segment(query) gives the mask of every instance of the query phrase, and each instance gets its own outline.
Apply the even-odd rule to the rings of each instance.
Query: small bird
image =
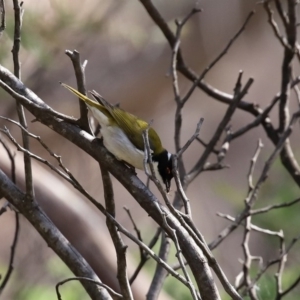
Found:
[[[93,100],[82,94],[75,89],[63,83],[60,84],[73,93],[83,101],[84,101],[101,127],[100,131],[103,138],[103,142],[106,149],[114,155],[117,159],[122,161],[135,168],[144,170],[144,150],[143,131],[147,129],[149,125],[146,121],[144,121],[116,106],[109,104],[104,98],[94,91],[90,92],[97,101]],[[170,191],[171,179],[173,178],[172,169],[172,154],[167,151],[162,145],[160,138],[154,129],[150,127],[148,132],[149,142],[156,178],[165,184],[166,190],[168,193]]]

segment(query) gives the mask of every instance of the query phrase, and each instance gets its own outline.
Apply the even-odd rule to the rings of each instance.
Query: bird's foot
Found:
[[[135,172],[135,167],[130,164],[126,163],[128,162],[123,161],[124,164],[131,170],[134,175],[137,175],[136,170]]]

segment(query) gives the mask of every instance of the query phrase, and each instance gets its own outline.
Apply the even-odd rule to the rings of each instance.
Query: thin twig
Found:
[[[277,295],[276,300],[280,300],[281,299],[287,295],[289,293],[295,288],[297,287],[300,282],[300,275],[298,275],[298,276],[293,283],[291,283],[289,287],[284,291],[283,291],[279,294]]]
[[[60,295],[59,288],[60,286],[70,281],[78,280],[79,281],[88,281],[100,286],[101,287],[105,288],[116,300],[120,299],[124,299],[122,295],[116,292],[111,288],[105,284],[102,283],[98,281],[85,277],[74,277],[63,280],[57,283],[55,287],[58,300],[62,300],[61,293]]]
[[[193,84],[187,93],[182,100],[184,104],[189,98],[196,88],[204,78],[207,74],[221,59],[228,51],[232,45],[238,38],[245,29],[248,23],[254,14],[254,11],[251,11],[248,15],[245,21],[241,27],[237,32],[229,41],[225,47],[222,51],[205,69]]]
[[[14,73],[17,78],[21,79],[21,64],[19,59],[19,55],[21,39],[21,32],[23,12],[24,12],[23,7],[23,1],[19,5],[19,0],[13,0],[14,13],[15,17],[14,38],[14,42],[12,50],[13,61],[14,65]],[[34,190],[32,172],[32,168],[31,163],[30,156],[25,153],[24,154],[25,177],[26,185],[26,192],[29,200],[34,202]],[[27,128],[27,122],[26,120],[23,106],[17,101],[16,106],[19,119],[21,125],[25,128]],[[23,130],[22,132],[23,147],[29,151],[29,139],[26,133]]]
[[[198,136],[200,132],[201,127],[204,121],[204,118],[200,118],[199,122],[197,124],[196,130],[194,134],[192,136],[186,143],[176,154],[177,158],[181,157],[182,155],[188,148],[191,144]]]
[[[142,268],[148,260],[149,258],[149,254],[142,249],[144,248],[139,247],[140,253],[140,260],[139,264],[131,277],[129,281],[130,283],[131,286],[138,275]],[[133,225],[135,231],[139,240],[142,242],[144,242],[143,241],[140,230],[138,228],[133,218],[129,209],[125,207],[124,208],[128,215]],[[148,246],[151,250],[155,245],[158,240],[159,236],[161,235],[162,229],[163,228],[159,227],[158,228],[156,231],[156,232],[150,241],[148,245]]]
[[[190,204],[190,202],[182,186],[178,170],[178,162],[177,155],[173,155],[172,160],[173,166],[173,170],[172,170],[177,188],[177,193],[178,193],[183,204],[185,210],[185,214],[186,214],[191,218],[192,218],[192,214]]]
[[[280,239],[280,244],[279,251],[280,257],[278,265],[277,272],[275,275],[276,291],[276,299],[278,299],[278,297],[282,292],[282,279],[283,273],[287,259],[287,255],[286,251],[284,234],[283,231],[281,231],[282,235]]]
[[[124,299],[129,300],[133,299],[132,291],[131,290],[130,285],[127,274],[127,266],[126,255],[127,247],[124,243],[115,225],[110,218],[106,218],[106,223],[115,248],[117,259],[117,276],[121,291]],[[109,173],[105,167],[100,164],[100,167],[103,185],[106,209],[109,214],[115,218],[115,206],[113,189],[111,179]]]
[[[208,145],[207,143],[203,141],[200,137],[197,137],[196,139],[202,146],[206,148]],[[214,149],[212,149],[212,153],[216,154],[216,155],[220,152],[218,150]]]
[[[286,40],[283,35],[281,35],[279,28],[277,24],[274,19],[274,12],[271,8],[269,1],[265,1],[264,3],[264,7],[267,13],[268,17],[268,21],[271,26],[272,29],[275,35],[281,44],[284,48],[288,47],[287,41]]]
[[[26,149],[21,146],[14,138],[6,127],[4,129],[0,129],[0,131],[7,135],[8,137],[17,148],[17,150],[22,151],[22,152],[27,154],[28,155],[32,158],[48,166],[48,167],[70,183],[74,186],[76,185],[73,181],[68,175],[69,171],[63,166],[61,161],[61,157],[57,155],[49,149],[47,145],[40,139],[40,137],[34,135],[29,132],[19,124],[20,127],[30,136],[38,140],[43,147],[48,151],[50,155],[57,159],[59,163],[60,167],[62,167],[66,173],[64,173],[60,170],[54,166],[48,161],[32,153]],[[10,120],[14,122],[16,121]]]
[[[237,289],[238,289],[244,286],[249,289],[249,295],[252,300],[257,300],[257,295],[255,289],[250,289],[251,281],[250,273],[253,257],[250,252],[249,243],[252,226],[251,221],[251,215],[248,215],[245,221],[244,231],[244,235],[242,245],[244,255],[243,272],[243,282],[239,285]],[[253,179],[253,175],[255,166],[259,155],[263,146],[261,140],[259,139],[255,153],[251,160],[248,175],[248,194],[251,193],[254,188]],[[245,201],[246,208],[249,202]]]
[[[175,20],[177,27],[174,46],[172,47],[171,70],[173,80],[172,83],[175,100],[177,106],[175,116],[175,127],[174,134],[175,148],[176,152],[179,152],[181,145],[180,141],[181,137],[182,117],[182,109],[184,105],[181,99],[180,95],[178,78],[177,69],[177,60],[178,54],[180,47],[180,40],[181,32],[184,26],[189,19],[195,14],[201,11],[201,9],[193,8],[190,12],[182,21]],[[180,177],[182,179],[185,175],[185,169],[182,157],[178,156],[178,166]]]
[[[20,226],[19,219],[19,213],[15,211],[15,229],[13,241],[11,247],[11,249],[9,263],[8,269],[0,286],[0,296],[7,284],[11,276],[12,272],[14,268],[13,265],[15,256],[16,248],[18,240]]]
[[[269,212],[274,209],[278,209],[282,208],[289,207],[295,204],[300,203],[300,198],[296,198],[298,199],[292,200],[293,201],[277,204],[271,205],[261,208],[253,210],[251,210],[248,212],[252,215],[260,214]]]
[[[230,134],[228,140],[230,141],[244,134],[250,130],[251,129],[261,124],[264,119],[268,118],[268,115],[271,111],[280,98],[278,95],[277,95],[267,107],[266,107],[264,111],[257,116],[253,121],[236,131]]]
[[[10,278],[12,274],[14,267],[13,265],[14,263],[16,248],[18,240],[20,226],[19,219],[19,212],[15,210],[15,229],[13,241],[11,247],[11,249],[9,261],[9,265],[0,287],[0,295],[9,281]],[[13,183],[16,184],[15,162],[14,156],[11,152],[7,145],[3,142],[1,138],[0,137],[0,142],[6,151],[8,155],[11,162],[11,178]],[[8,201],[0,210],[0,215],[2,215],[10,204]],[[2,275],[1,277],[0,279],[2,279]]]
[[[137,235],[138,238],[142,243],[143,241],[141,234],[141,233],[134,220],[129,209],[127,207],[123,207],[123,208],[126,212],[128,215],[130,220]],[[139,248],[140,250],[140,255],[141,261],[144,255],[143,249]]]
[[[6,15],[5,8],[5,4],[4,0],[0,0],[0,10],[1,18],[0,33],[0,37],[2,33],[5,30],[6,26],[6,19],[5,21]]]
[[[281,233],[277,231],[273,231],[268,229],[262,228],[252,224],[250,224],[251,228],[251,231],[253,231],[265,234],[272,236],[281,236]],[[232,222],[236,222],[236,218],[231,216],[227,214],[217,213],[217,217],[218,216],[222,218],[223,218]],[[246,225],[241,222],[240,221],[239,226],[244,226]]]
[[[131,277],[129,281],[131,285],[133,285],[132,284],[138,275],[143,266],[145,265],[146,261],[148,261],[149,257],[150,257],[149,254],[140,247],[138,248],[140,248],[142,253],[143,253],[142,259],[141,259],[139,264]],[[159,226],[156,232],[151,240],[148,245],[148,246],[151,250],[156,244],[162,232],[162,228],[160,227]]]
[[[83,94],[86,95],[86,90],[85,85],[86,87],[85,78],[85,68],[87,64],[87,60],[86,60],[82,63],[81,64],[80,54],[77,50],[71,51],[66,49],[65,53],[71,60],[73,65],[76,79],[77,83],[78,91]],[[88,118],[88,111],[87,107],[84,102],[79,99],[80,115],[78,122],[81,128],[90,133],[91,131]]]
[[[142,134],[144,143],[144,169],[147,176],[153,181],[163,197],[166,202],[169,202],[167,195],[161,183],[156,177],[153,163],[148,133],[150,127],[152,123],[152,121],[151,121],[146,129],[144,130]],[[148,165],[150,168],[150,173],[148,167]]]

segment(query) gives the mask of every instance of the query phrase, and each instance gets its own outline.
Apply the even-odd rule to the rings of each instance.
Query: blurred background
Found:
[[[65,54],[66,49],[79,51],[83,60],[88,60],[86,71],[87,88],[96,90],[112,103],[119,103],[125,109],[148,121],[154,119],[154,127],[159,133],[165,147],[174,153],[174,117],[176,109],[170,75],[171,51],[163,35],[150,18],[139,1],[101,0],[64,0],[27,0],[24,5],[24,11],[20,57],[22,64],[22,81],[49,105],[54,109],[65,114],[77,117],[79,112],[77,100],[59,85],[59,80],[76,87],[74,72],[71,61]],[[232,93],[239,71],[244,70],[244,84],[250,76],[255,80],[245,100],[266,107],[280,89],[281,69],[283,50],[267,22],[267,16],[262,6],[255,5],[256,1],[224,0],[205,0],[201,1],[183,0],[154,0],[155,4],[170,26],[175,29],[174,20],[184,18],[195,5],[204,11],[192,17],[183,30],[181,46],[187,64],[200,73],[223,49],[229,40],[240,28],[250,11],[255,8],[256,13],[241,36],[222,60],[207,74],[206,81],[212,86],[227,93]],[[85,257],[103,281],[116,288],[115,253],[105,225],[105,218],[68,184],[42,165],[34,163],[34,175],[37,199],[50,217],[71,242]],[[214,240],[221,229],[230,223],[217,216],[217,212],[234,215],[242,209],[247,192],[247,172],[259,138],[265,145],[258,160],[255,175],[259,175],[273,148],[262,128],[256,128],[232,143],[225,161],[231,167],[220,171],[203,173],[190,185],[187,194],[190,199],[195,222],[208,242]],[[21,217],[21,229],[12,278],[2,295],[2,299],[55,299],[55,283],[72,275],[67,268],[45,243],[26,220]],[[63,163],[83,185],[99,202],[104,203],[100,174],[98,164],[82,151],[39,123],[31,123],[34,116],[27,114],[30,131],[43,139],[55,153],[62,156]],[[200,117],[205,117],[200,136],[205,141],[209,141],[226,110],[227,106],[217,102],[200,90],[196,90],[183,110],[182,144],[190,138]],[[258,207],[292,200],[299,196],[299,189],[277,161],[259,195]],[[146,242],[150,240],[156,229],[155,225],[118,182],[113,178],[117,208],[117,220],[132,231],[132,225],[123,207],[129,208]],[[241,246],[243,230],[239,228],[223,242],[214,252],[221,266],[232,282],[242,269],[238,258],[243,258]],[[274,230],[283,229],[288,242],[299,233],[299,219],[297,210],[290,208],[254,218],[255,224]],[[0,217],[0,273],[4,274],[7,267],[14,230],[14,213],[9,211]],[[11,1],[6,1],[6,29],[1,37],[0,58],[2,65],[13,71],[11,54],[14,21]],[[267,260],[278,255],[278,240],[252,233],[250,247],[253,255],[259,255]],[[155,267],[154,263],[148,262],[144,270],[133,285],[136,299],[144,299]],[[17,119],[14,100],[1,90],[0,95],[0,114],[13,119]],[[78,283],[72,282],[62,287],[63,299],[89,299]],[[297,244],[288,261],[283,283],[287,283],[295,276],[300,260]],[[168,278],[165,285],[165,292],[160,299],[189,299],[184,288],[176,289],[172,280]],[[275,268],[258,285],[263,299],[271,299],[273,294]],[[185,154],[184,159],[188,171],[203,152],[203,147],[195,141]],[[253,116],[237,110],[231,122],[234,131],[253,120]],[[139,252],[136,246],[124,238],[129,247],[131,275],[139,261]],[[36,141],[32,140],[31,147],[32,152],[57,164]],[[16,153],[18,184],[22,188],[23,176],[22,154]],[[0,146],[0,167],[10,173],[10,165],[6,154]],[[291,139],[296,157],[300,158],[299,143],[299,126]],[[1,120],[1,126],[6,125],[20,143],[20,129]],[[182,96],[192,84],[179,76]],[[298,105],[295,96],[291,94],[291,112]],[[277,113],[273,113],[272,120],[276,126]],[[145,175],[139,172],[139,177],[145,180]],[[173,183],[172,197],[175,188]]]

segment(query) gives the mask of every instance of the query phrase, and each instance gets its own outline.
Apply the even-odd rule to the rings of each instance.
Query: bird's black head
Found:
[[[171,179],[173,178],[172,167],[172,155],[166,150],[165,149],[162,153],[153,156],[153,161],[157,162],[158,164],[158,171],[166,187],[166,191],[168,192],[170,191]]]

